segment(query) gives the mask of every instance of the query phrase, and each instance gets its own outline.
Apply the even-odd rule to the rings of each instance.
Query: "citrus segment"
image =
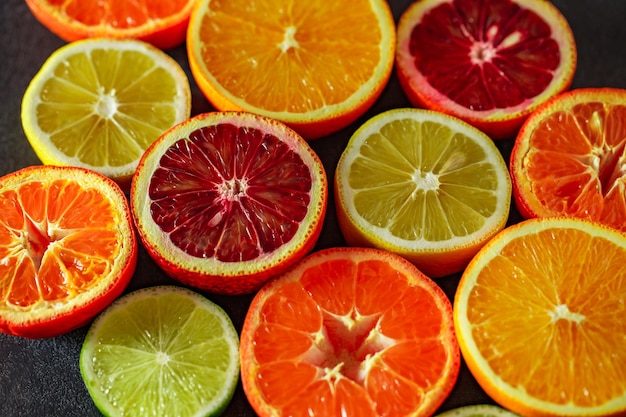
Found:
[[[199,115],[178,125],[166,133],[148,149],[141,161],[131,189],[133,212],[140,236],[151,255],[169,275],[189,285],[216,292],[233,293],[252,292],[272,276],[282,271],[312,249],[321,231],[327,203],[327,179],[322,163],[303,138],[280,122],[248,113],[215,112]]]
[[[335,416],[409,416],[431,415],[450,393],[459,371],[460,357],[453,330],[450,302],[438,286],[403,258],[388,252],[361,248],[333,248],[319,251],[306,257],[282,275],[266,284],[254,297],[245,319],[241,335],[241,373],[244,390],[249,401],[260,416],[314,415]]]
[[[365,122],[352,136],[339,160],[335,174],[335,199],[339,226],[348,244],[355,246],[371,246],[395,252],[409,259],[430,277],[439,277],[460,271],[487,240],[504,227],[508,219],[511,191],[510,179],[506,164],[497,148],[488,137],[473,127],[451,116],[421,109],[395,109],[377,115]]]
[[[22,169],[0,178],[0,259],[0,328],[2,332],[31,338],[50,337],[68,332],[85,324],[122,293],[134,272],[137,256],[137,246],[128,204],[124,195],[117,185],[99,174],[79,168],[37,166]]]
[[[567,21],[557,8],[547,1],[493,0],[478,2],[466,0],[428,0],[413,3],[403,14],[398,24],[397,67],[401,86],[413,104],[454,115],[470,123],[496,139],[513,137],[526,117],[542,102],[568,88],[575,72],[577,56],[574,37]]]
[[[206,97],[219,110],[239,110],[248,111],[283,121],[308,139],[324,136],[348,126],[368,109],[382,92],[390,76],[394,62],[395,24],[388,4],[382,0],[347,0],[330,2],[321,0],[302,2],[263,0],[252,4],[244,0],[200,0],[195,7],[190,21],[187,41],[190,66],[193,76]]]
[[[30,83],[24,95],[22,105],[22,124],[27,137],[40,160],[45,164],[80,166],[95,170],[127,185],[144,150],[168,128],[188,118],[191,110],[191,95],[188,79],[179,64],[163,52],[143,42],[127,40],[91,39],[69,44],[55,51],[46,61]]]
[[[104,37],[109,38],[130,38],[145,41],[161,49],[172,48],[184,43],[191,10],[195,2],[191,0],[34,0],[25,0],[28,7],[41,24],[66,41],[70,42],[88,38]]]
[[[626,231],[626,128],[623,121],[626,116],[626,90],[606,88],[584,88],[564,93],[549,101],[534,113],[524,125],[516,139],[510,162],[515,202],[521,214],[526,218],[562,215],[585,218],[603,223],[622,231]]]
[[[86,386],[95,404],[106,416],[218,416],[226,408],[233,396],[239,377],[238,335],[228,315],[217,305],[200,295],[186,289],[170,286],[157,286],[134,291],[117,300],[96,319],[87,334],[80,354],[80,371]]]
[[[623,377],[626,371],[626,342],[623,336],[626,331],[624,298],[626,281],[626,236],[601,224],[573,218],[539,218],[523,222],[506,229],[495,237],[479,252],[465,271],[459,284],[454,301],[454,319],[461,350],[470,370],[487,394],[506,408],[526,416],[594,416],[623,415],[626,410],[626,381]]]
[[[476,405],[469,405],[456,408],[437,414],[437,417],[517,417],[518,415],[495,405],[487,404],[478,404]]]

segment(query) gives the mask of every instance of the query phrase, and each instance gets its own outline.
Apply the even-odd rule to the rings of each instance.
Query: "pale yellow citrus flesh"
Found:
[[[622,234],[596,223],[570,218],[541,218],[523,222],[506,229],[482,249],[465,271],[455,295],[455,324],[462,351],[470,369],[485,391],[504,406],[523,415],[622,415],[626,410],[626,339],[626,308],[623,301],[626,288],[626,239]]]
[[[388,5],[382,0],[319,1],[296,2],[291,0],[250,2],[243,0],[210,1],[200,0],[192,15],[187,41],[191,70],[201,89],[217,109],[250,111],[284,121],[307,137],[318,136],[340,129],[365,111],[380,94],[390,76],[394,61],[395,25]]]
[[[162,51],[138,41],[95,39],[67,44],[49,57],[31,82],[24,95],[22,107],[22,122],[27,137],[42,163],[54,165],[73,165],[93,169],[117,180],[127,180],[133,174],[139,159],[147,147],[171,126],[188,118],[190,114],[190,88],[186,76],[178,64]]]
[[[408,257],[432,277],[459,271],[469,260],[470,253],[505,225],[508,215],[511,186],[506,165],[500,153],[488,137],[459,120],[432,112],[415,109],[398,109],[383,113],[369,120],[353,135],[338,164],[335,179],[338,209],[342,231],[350,244],[365,244],[390,250]]]

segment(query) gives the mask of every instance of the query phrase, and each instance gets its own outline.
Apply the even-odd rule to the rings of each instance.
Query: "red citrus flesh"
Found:
[[[460,355],[453,329],[451,304],[441,289],[406,260],[392,253],[374,249],[352,248],[330,248],[309,255],[281,276],[271,281],[257,293],[250,306],[242,329],[240,355],[243,387],[248,399],[259,416],[431,416],[450,393],[459,371]]]
[[[539,103],[568,88],[572,80],[576,64],[576,53],[574,39],[567,22],[558,10],[547,1],[494,0],[478,2],[470,0],[427,0],[414,3],[403,15],[399,25],[397,60],[399,77],[402,87],[413,104],[451,114],[469,122],[494,138],[512,138],[523,121]]]
[[[282,271],[312,249],[320,233],[326,208],[327,180],[321,162],[302,138],[282,123],[247,113],[225,112],[200,115],[166,132],[144,155],[130,191],[140,235],[149,251],[165,271],[173,277],[193,286],[217,292],[232,293],[251,292],[272,276]]]

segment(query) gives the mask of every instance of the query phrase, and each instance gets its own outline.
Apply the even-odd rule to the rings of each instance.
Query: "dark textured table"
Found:
[[[87,328],[85,327],[59,337],[41,340],[29,340],[0,334],[0,417],[29,416],[89,417],[101,415],[90,399],[81,378],[78,363],[79,353]],[[44,28],[32,17],[23,0],[0,0],[0,7],[0,138],[0,176],[30,165],[40,164],[25,137],[20,122],[20,108],[22,95],[28,83],[48,56],[64,42]],[[567,18],[574,32],[578,49],[578,66],[572,88],[605,86],[626,88],[626,2],[618,0],[557,0],[553,1]],[[381,98],[357,123],[333,135],[313,142],[312,146],[321,157],[331,181],[335,166],[346,142],[357,126],[371,116],[385,110],[410,105],[400,88],[394,73]],[[441,410],[471,404],[492,402],[480,388],[463,364],[457,383]],[[147,286],[175,283],[156,267],[144,250],[140,249],[138,267],[127,291]],[[203,294],[226,309],[237,328],[241,328],[251,296],[228,297]],[[338,228],[331,198],[323,230],[316,249],[345,245]],[[191,78],[184,46],[168,51],[183,67],[190,78],[193,93],[192,112],[198,114],[212,109]],[[239,384],[232,402],[223,415],[243,417],[255,416]],[[436,280],[449,296],[453,296],[459,278],[459,274]],[[396,21],[409,4],[409,0],[390,1]],[[507,161],[512,144],[512,139],[499,141],[498,145]],[[519,222],[519,215],[512,206],[509,223]]]

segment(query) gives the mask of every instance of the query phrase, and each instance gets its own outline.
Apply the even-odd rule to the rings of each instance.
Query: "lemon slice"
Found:
[[[107,416],[175,416],[179,417],[219,415],[230,403],[239,378],[238,334],[228,316],[221,308],[207,299],[189,290],[173,286],[158,286],[138,290],[118,299],[95,320],[88,332],[81,351],[80,368],[83,379],[96,406]]]
[[[437,415],[436,417],[518,417],[518,415],[508,410],[495,405],[487,404],[479,404],[475,405],[468,405],[448,410]]]
[[[335,174],[335,197],[339,226],[348,244],[355,246],[369,246],[387,250],[404,256],[430,277],[439,277],[458,272],[464,268],[475,253],[494,235],[504,227],[508,219],[511,194],[511,182],[505,161],[492,140],[482,132],[457,118],[436,112],[412,108],[389,110],[368,120],[354,133],[339,160]]]
[[[27,88],[23,97],[21,116],[25,134],[38,157],[44,164],[80,166],[97,171],[123,184],[127,183],[135,170],[139,159],[147,147],[166,130],[189,117],[191,110],[191,94],[188,78],[178,63],[164,52],[143,42],[134,40],[90,39],[67,44],[56,51],[46,60]]]

